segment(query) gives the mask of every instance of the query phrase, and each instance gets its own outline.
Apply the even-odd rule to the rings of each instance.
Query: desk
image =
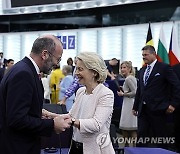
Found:
[[[68,154],[69,148],[62,148],[60,152],[60,149],[58,148],[57,150],[59,151],[52,153],[51,154]],[[50,154],[50,153],[45,152],[43,148],[41,151],[41,154]]]
[[[56,147],[54,148],[59,148],[61,145],[61,148],[69,148],[70,146],[70,144],[72,136],[72,127],[69,129],[65,129],[67,130],[59,134],[56,134],[54,131],[50,137],[41,137],[41,147],[42,149],[47,148]],[[67,113],[65,106],[56,104],[43,104],[43,108],[49,111],[60,114]]]
[[[147,148],[133,147],[125,147],[124,149],[124,153],[127,154],[176,154],[176,152],[174,152],[160,148]]]

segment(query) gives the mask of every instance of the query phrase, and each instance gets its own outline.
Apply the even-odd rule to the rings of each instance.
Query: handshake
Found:
[[[58,114],[50,112],[44,109],[42,109],[42,119],[53,119],[54,121],[54,129],[57,134],[61,133],[61,132],[66,130],[68,127],[69,129],[72,123],[71,116],[68,114]]]

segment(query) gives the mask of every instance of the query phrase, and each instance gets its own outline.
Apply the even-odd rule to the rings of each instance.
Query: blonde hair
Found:
[[[81,60],[83,62],[87,69],[92,70],[96,72],[97,72],[97,76],[95,78],[98,83],[103,83],[105,80],[107,76],[107,68],[103,59],[101,56],[93,52],[84,52],[80,53],[77,57],[77,59]]]
[[[120,66],[120,68],[123,64],[127,66],[126,67],[130,69],[130,74],[133,76],[135,76],[135,70],[133,66],[132,67],[132,62],[130,61],[123,61]]]

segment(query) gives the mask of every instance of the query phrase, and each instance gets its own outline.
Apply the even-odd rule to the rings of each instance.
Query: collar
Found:
[[[40,69],[39,68],[35,61],[29,56],[26,57],[29,58],[33,64],[36,70],[36,71],[38,75],[40,73]]]
[[[157,61],[157,59],[155,60],[149,65],[146,66],[151,66],[152,69]]]

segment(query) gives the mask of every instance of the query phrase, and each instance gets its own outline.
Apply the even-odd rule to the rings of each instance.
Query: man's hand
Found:
[[[172,105],[169,105],[168,110],[167,108],[166,113],[173,113],[175,109]]]
[[[132,110],[133,115],[136,116],[138,115],[138,111]]]
[[[111,78],[111,80],[115,80],[116,79],[115,76],[112,75]]]
[[[54,129],[57,134],[63,131],[65,131],[65,129],[70,128],[72,121],[71,120],[71,116],[68,114],[64,114],[56,116],[53,120],[54,120]]]
[[[57,116],[60,115],[46,110],[44,109],[42,109],[42,118],[45,119],[53,119]]]

